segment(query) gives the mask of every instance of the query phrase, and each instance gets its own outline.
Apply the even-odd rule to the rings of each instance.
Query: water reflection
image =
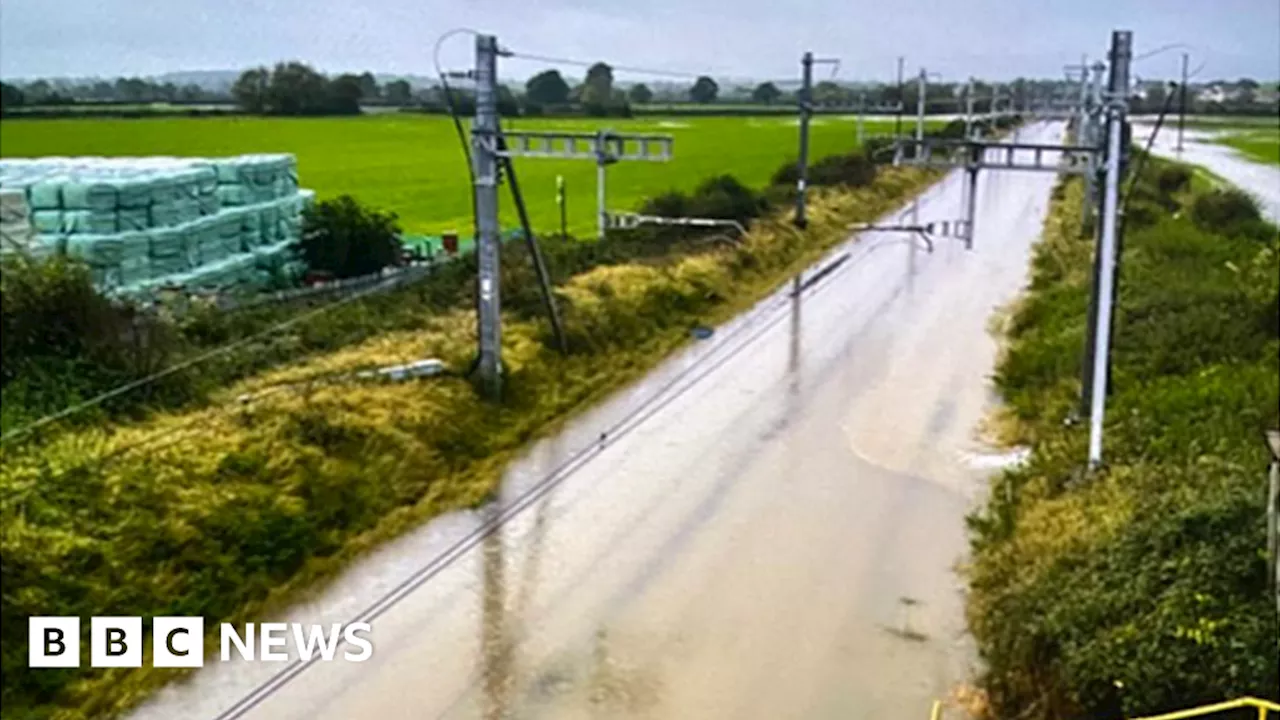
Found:
[[[506,596],[503,540],[501,530],[485,536],[482,549],[482,570],[483,574],[480,660],[481,658],[484,693],[484,717],[488,720],[500,720],[507,717],[514,678],[514,646],[510,638],[506,608]],[[499,510],[496,504],[490,506],[489,514],[496,514]]]

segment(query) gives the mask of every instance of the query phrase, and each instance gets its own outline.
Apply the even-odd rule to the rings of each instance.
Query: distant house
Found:
[[[1200,102],[1213,103],[1222,103],[1228,100],[1230,96],[1223,84],[1215,83],[1200,90],[1196,97]]]

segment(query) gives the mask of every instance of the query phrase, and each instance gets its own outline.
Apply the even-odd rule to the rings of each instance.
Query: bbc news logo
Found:
[[[290,647],[299,659],[332,661],[338,658],[348,662],[364,662],[372,656],[373,647],[367,635],[372,631],[368,623],[305,625],[297,623],[248,623],[241,631],[231,624],[222,622],[219,629],[219,660],[226,663],[237,655],[245,661],[286,662],[291,659]],[[143,663],[143,619],[139,617],[92,617],[90,627],[90,667],[141,667]],[[152,621],[152,666],[164,668],[194,668],[204,666],[204,619],[200,617],[154,617]],[[72,668],[81,666],[80,617],[29,617],[29,668]]]

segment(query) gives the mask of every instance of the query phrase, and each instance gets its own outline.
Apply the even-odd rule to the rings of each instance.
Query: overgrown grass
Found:
[[[1034,260],[1031,286],[1006,322],[1007,346],[995,378],[1005,401],[1006,439],[1032,446],[1029,464],[993,480],[989,501],[971,520],[973,559],[968,572],[970,625],[987,668],[983,680],[994,718],[1117,718],[1153,714],[1247,694],[1276,699],[1279,645],[1275,605],[1267,583],[1265,516],[1267,454],[1261,432],[1280,422],[1280,245],[1274,227],[1257,224],[1255,208],[1237,209],[1239,222],[1196,222],[1207,191],[1166,161],[1153,159],[1130,208],[1115,320],[1113,368],[1105,437],[1106,467],[1093,475],[1082,473],[1088,434],[1084,423],[1068,423],[1077,407],[1093,244],[1079,235],[1080,183],[1060,185]]]
[[[261,617],[372,546],[436,514],[481,503],[490,497],[504,464],[530,439],[551,429],[575,410],[634,379],[687,339],[691,326],[721,321],[747,307],[845,235],[848,222],[877,218],[938,176],[924,171],[883,170],[867,188],[815,192],[808,230],[799,233],[782,218],[759,220],[740,245],[698,243],[683,234],[638,233],[624,244],[547,242],[565,322],[576,352],[565,358],[550,350],[522,247],[508,247],[504,349],[509,393],[501,407],[480,403],[460,373],[417,383],[387,386],[352,382],[349,375],[360,369],[434,355],[461,372],[472,358],[474,322],[465,265],[458,265],[458,283],[432,282],[359,305],[314,328],[301,326],[277,339],[280,354],[310,346],[298,361],[255,372],[215,394],[209,405],[108,427],[86,428],[5,452],[0,470],[0,521],[3,525],[3,698],[6,718],[112,717],[176,675],[162,670],[26,669],[26,618],[31,615],[202,615],[211,629],[220,621]],[[210,323],[208,332],[226,332],[222,324]]]

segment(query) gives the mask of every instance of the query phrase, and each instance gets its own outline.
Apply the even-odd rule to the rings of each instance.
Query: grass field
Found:
[[[0,124],[0,155],[7,157],[102,155],[107,156],[155,155],[212,156],[257,152],[289,152],[297,155],[302,186],[316,189],[322,198],[348,193],[370,204],[397,212],[407,233],[434,233],[453,229],[469,235],[471,203],[465,163],[451,120],[438,116],[390,114],[350,118],[247,118],[67,119],[24,120]],[[591,131],[605,127],[620,131],[670,134],[676,139],[672,163],[623,162],[609,168],[609,209],[632,210],[641,199],[672,189],[689,190],[708,177],[729,172],[748,185],[762,186],[782,163],[796,156],[798,137],[795,117],[669,118],[586,120],[507,120],[506,129],[565,129]],[[570,232],[590,234],[595,225],[595,168],[593,162],[529,159],[517,161],[520,182],[536,231],[558,231],[559,216],[555,201],[556,175],[566,177]],[[813,119],[811,158],[849,150],[856,146],[854,119],[833,116]],[[867,121],[867,134],[893,132],[892,120]],[[504,190],[503,225],[514,226],[517,219]]]
[[[1280,119],[1272,117],[1215,116],[1188,117],[1184,126],[1195,129],[1220,132],[1214,142],[1234,148],[1247,157],[1258,162],[1280,165]],[[1171,127],[1177,127],[1175,120]]]
[[[1218,140],[1220,143],[1234,148],[1246,156],[1258,162],[1280,165],[1280,128],[1273,128],[1264,130],[1253,130],[1241,132],[1233,132]]]

